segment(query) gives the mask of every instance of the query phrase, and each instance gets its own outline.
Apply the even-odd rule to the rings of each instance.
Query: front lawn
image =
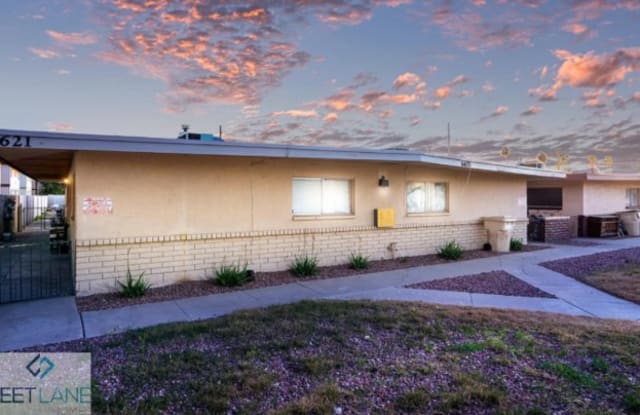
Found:
[[[580,280],[601,290],[638,304],[640,304],[640,265],[633,265],[629,266],[618,267],[605,271],[594,272],[581,277]]]
[[[411,413],[508,414],[640,413],[640,326],[636,324],[533,313],[384,302],[306,302],[237,313],[214,320],[192,323],[167,325],[113,336],[50,346],[44,350],[93,352],[94,410],[97,414],[134,414],[155,413],[188,414],[228,413],[321,414]]]
[[[627,300],[640,304],[640,248],[625,249],[560,260],[545,263],[541,265],[574,278],[598,289]]]

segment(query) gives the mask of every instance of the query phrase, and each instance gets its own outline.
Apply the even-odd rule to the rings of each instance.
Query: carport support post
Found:
[[[19,192],[20,195],[27,195],[27,184],[28,178],[23,174],[19,174],[19,183],[20,187]]]
[[[9,195],[10,193],[11,170],[10,166],[3,163],[0,167],[0,194],[5,195]]]

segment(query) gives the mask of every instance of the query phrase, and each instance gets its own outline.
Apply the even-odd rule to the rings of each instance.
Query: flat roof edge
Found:
[[[213,142],[189,141],[167,138],[49,132],[0,129],[0,135],[30,137],[30,147],[49,150],[89,151],[125,152],[194,155],[283,158],[398,162],[411,162],[489,172],[512,174],[537,177],[565,178],[565,173],[528,167],[503,165],[495,163],[465,160],[449,157],[425,154],[417,151],[404,150],[348,148],[241,142]]]

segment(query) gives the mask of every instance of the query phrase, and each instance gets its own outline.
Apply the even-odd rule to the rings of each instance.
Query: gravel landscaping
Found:
[[[36,348],[40,352],[63,351],[92,352],[93,413],[98,414],[334,414],[443,413],[462,414],[575,414],[640,413],[640,328],[639,324],[533,313],[386,302],[307,302],[241,312],[208,321],[167,325],[121,334]]]
[[[594,272],[612,269],[633,264],[640,264],[640,248],[629,248],[620,250],[599,253],[583,256],[552,261],[546,262],[540,265],[557,272],[577,279]]]
[[[630,248],[628,249],[620,250],[567,259],[548,262],[540,264],[550,269],[569,276],[603,291],[627,300],[640,304],[640,248]]]
[[[208,280],[188,281],[150,289],[143,297],[133,298],[125,298],[117,292],[75,298],[79,311],[90,311],[104,309],[117,308],[130,305],[163,301],[241,290],[260,288],[297,282],[301,280],[289,271],[279,271],[277,272],[257,272],[254,280],[238,287],[221,287]],[[305,280],[329,279],[354,275],[446,263],[449,262],[434,254],[421,256],[403,257],[394,259],[370,261],[367,269],[357,270],[353,269],[347,264],[332,266],[320,267],[318,274],[310,277],[305,277]],[[500,255],[506,255],[482,250],[464,251],[463,260],[480,259]],[[540,245],[526,245],[521,252],[533,251],[547,248]]]
[[[492,271],[482,273],[428,281],[406,286],[410,288],[468,292],[473,293],[497,294],[499,295],[529,297],[556,298],[554,296],[539,289],[523,281],[504,271]]]

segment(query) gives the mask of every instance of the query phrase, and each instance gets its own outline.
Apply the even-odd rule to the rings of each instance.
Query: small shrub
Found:
[[[238,265],[222,265],[220,268],[216,269],[216,276],[214,280],[215,283],[221,286],[230,287],[243,285],[244,283],[248,282],[250,277],[249,272],[246,264],[242,267]]]
[[[510,250],[513,251],[522,251],[524,245],[521,239],[511,239],[510,242]]]
[[[144,296],[151,286],[151,284],[144,279],[144,271],[135,279],[132,274],[130,269],[128,267],[126,277],[124,282],[117,281],[119,288],[120,295],[126,298],[135,298]]]
[[[447,243],[439,248],[437,253],[439,257],[449,260],[456,260],[460,259],[463,255],[463,250],[458,243],[454,240]]]
[[[350,258],[349,259],[350,267],[357,270],[364,269],[368,268],[369,264],[369,260],[368,257],[361,255],[357,255],[351,254]]]
[[[395,404],[396,409],[405,412],[409,413],[422,412],[426,407],[429,401],[429,397],[425,392],[421,391],[413,391],[404,393],[397,397]]]
[[[291,268],[291,272],[293,272],[296,276],[300,277],[304,277],[316,275],[318,273],[317,258],[312,256],[304,255],[295,258]]]

